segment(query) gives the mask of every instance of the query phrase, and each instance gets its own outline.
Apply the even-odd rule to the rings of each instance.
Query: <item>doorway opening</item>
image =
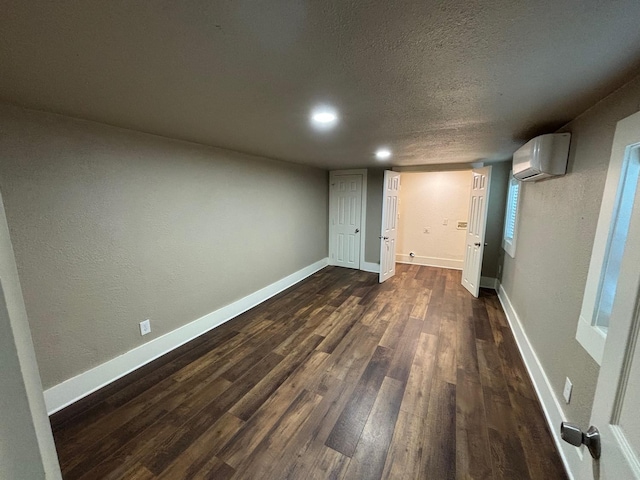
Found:
[[[482,262],[484,252],[489,192],[492,166],[466,170],[420,171],[402,172],[402,182],[398,172],[385,171],[384,181],[382,225],[380,238],[382,242],[380,262],[380,283],[394,275],[396,262],[462,270],[462,285],[475,297],[479,296]],[[394,214],[390,216],[387,205],[395,204]],[[399,190],[389,188],[393,181],[398,183]]]
[[[401,180],[402,187],[399,198],[398,246],[396,254],[396,262],[402,263],[462,270],[464,261],[466,232],[468,223],[469,203],[472,177],[470,169],[457,171],[417,172],[402,173]]]

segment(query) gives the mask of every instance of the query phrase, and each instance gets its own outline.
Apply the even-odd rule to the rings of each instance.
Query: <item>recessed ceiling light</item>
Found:
[[[338,121],[338,116],[337,112],[334,108],[327,106],[321,106],[315,108],[311,113],[311,121],[315,126],[323,129],[333,127]]]
[[[391,157],[391,152],[389,149],[385,148],[379,148],[375,153],[376,158],[380,160],[385,160]]]

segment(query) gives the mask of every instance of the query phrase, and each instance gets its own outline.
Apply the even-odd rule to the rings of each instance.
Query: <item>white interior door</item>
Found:
[[[487,211],[488,207],[488,199],[490,180],[491,166],[472,170],[472,186],[470,194],[469,215],[462,278],[462,284],[474,297],[478,297],[485,237]]]
[[[362,193],[362,175],[337,175],[332,177],[331,186],[331,256],[332,264],[343,267],[359,269],[360,265]]]
[[[384,190],[382,214],[381,242],[380,267],[379,282],[381,283],[395,275],[396,245],[398,217],[398,198],[400,186],[400,173],[391,171],[384,171]]]
[[[612,152],[612,161],[623,159],[624,168],[617,189],[615,213],[609,226],[610,236],[606,265],[601,277],[601,293],[611,292],[613,301],[598,302],[609,310],[608,305],[612,304],[605,329],[606,339],[591,417],[591,424],[598,428],[601,436],[602,451],[600,461],[592,461],[590,454],[585,452],[580,478],[591,478],[605,480],[640,479],[640,417],[637,412],[640,404],[640,188],[638,181],[640,174],[640,112],[619,122],[616,130]],[[614,244],[621,239],[622,248],[617,248]]]

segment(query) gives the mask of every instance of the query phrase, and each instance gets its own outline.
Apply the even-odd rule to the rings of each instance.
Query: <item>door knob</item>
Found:
[[[583,433],[579,427],[574,424],[566,422],[561,422],[561,438],[565,441],[577,447],[581,446],[583,444],[587,447],[591,455],[595,459],[599,459],[601,454],[601,439],[600,434],[597,428],[593,426],[590,426],[587,432]]]
[[[390,237],[383,236],[379,236],[379,239],[386,240],[390,239],[388,238]]]
[[[359,233],[360,231],[357,227],[355,230],[355,233]]]
[[[473,244],[476,246],[479,247],[481,246],[481,243],[479,242],[477,242]]]

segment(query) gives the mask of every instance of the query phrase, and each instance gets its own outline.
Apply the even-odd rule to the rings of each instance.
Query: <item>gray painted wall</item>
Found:
[[[560,399],[566,375],[570,378],[574,386],[571,404],[563,406],[568,419],[586,426],[589,420],[599,367],[575,339],[578,321],[615,128],[618,121],[640,110],[640,76],[633,81],[606,98],[560,130],[573,133],[567,176],[539,182],[523,184],[516,255],[514,259],[505,254],[502,284],[520,318],[556,394]]]
[[[0,183],[43,385],[48,388],[239,299],[327,256],[327,215],[328,175],[325,171],[177,141],[54,115],[0,106]],[[140,337],[138,322],[151,318],[152,334]]]
[[[57,479],[61,477],[52,434],[44,403],[41,384],[31,338],[15,262],[1,198],[0,199],[0,386],[0,475],[0,479]]]
[[[510,160],[505,162],[492,163],[491,179],[491,183],[488,202],[487,223],[485,238],[486,245],[484,250],[481,274],[486,277],[497,278],[501,257],[503,252],[501,244],[502,240],[509,174],[512,167],[512,162]]]
[[[367,169],[367,210],[366,227],[365,250],[365,261],[380,264],[380,241],[379,237],[381,233],[382,211],[384,173],[384,169]]]

